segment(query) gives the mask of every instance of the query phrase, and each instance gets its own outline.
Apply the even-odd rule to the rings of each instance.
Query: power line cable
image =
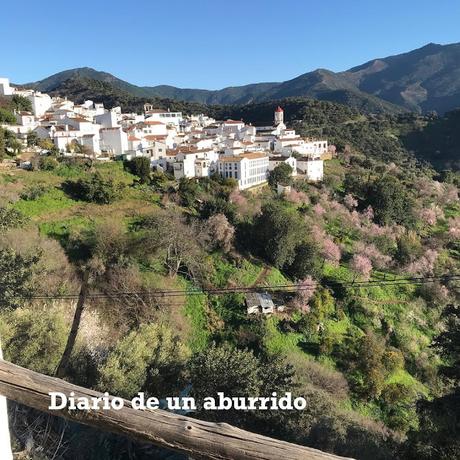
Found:
[[[234,286],[226,288],[213,288],[170,290],[130,291],[117,291],[93,293],[88,293],[86,297],[94,299],[99,299],[119,297],[131,297],[138,296],[143,298],[148,297],[160,298],[177,297],[195,295],[222,295],[236,293],[247,293],[263,291],[278,292],[295,292],[304,290],[308,290],[320,283],[312,282],[312,284],[298,283],[279,285],[239,286]],[[371,288],[385,286],[399,286],[423,284],[439,281],[447,282],[460,280],[460,275],[446,275],[422,277],[418,277],[400,278],[392,280],[346,281],[325,280],[322,284],[329,287],[342,287]],[[78,293],[73,294],[37,295],[30,298],[43,300],[54,299],[75,299],[79,297]]]

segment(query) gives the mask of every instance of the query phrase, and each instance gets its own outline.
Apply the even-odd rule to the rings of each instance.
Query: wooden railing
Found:
[[[144,442],[149,442],[158,446],[188,454],[195,459],[242,460],[337,460],[343,458],[314,449],[285,442],[242,430],[224,423],[211,423],[161,410],[141,410],[133,409],[127,400],[121,410],[49,410],[50,400],[49,392],[60,392],[68,395],[72,392],[78,397],[103,397],[101,393],[71,384],[65,381],[34,372],[0,359],[0,394],[9,399],[44,412],[97,428],[126,436]]]

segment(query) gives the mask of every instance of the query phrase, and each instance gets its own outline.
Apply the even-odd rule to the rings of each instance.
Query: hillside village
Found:
[[[273,124],[255,126],[240,120],[219,121],[202,114],[186,116],[181,113],[155,109],[152,104],[145,104],[143,114],[123,113],[120,107],[105,108],[103,104],[87,100],[79,106],[66,98],[56,97],[29,89],[19,89],[11,86],[7,78],[0,78],[0,96],[11,97],[15,95],[23,97],[30,101],[33,112],[15,111],[16,122],[0,125],[15,133],[18,140],[27,146],[27,138],[32,134],[38,139],[51,141],[54,149],[64,156],[74,156],[89,157],[103,162],[117,159],[130,160],[136,157],[149,157],[152,168],[173,173],[175,179],[208,177],[216,173],[225,178],[234,178],[238,183],[239,189],[247,189],[265,183],[269,172],[282,163],[288,164],[292,169],[292,174],[302,177],[309,181],[321,181],[323,177],[323,160],[332,158],[335,150],[325,139],[302,138],[295,130],[287,127],[284,122],[284,110],[280,107],[275,108]],[[38,149],[41,155],[49,154],[46,149]],[[22,166],[27,167],[30,163],[24,162]]]
[[[130,4],[84,1],[76,3],[2,2],[0,89],[0,460],[460,460],[460,69],[459,2],[343,2],[272,1],[219,2],[208,0],[174,3],[143,0]]]
[[[458,383],[445,383],[442,364],[454,362],[436,343],[449,329],[459,297],[460,225],[459,176],[457,171],[438,170],[417,161],[400,139],[418,123],[429,154],[436,139],[455,140],[456,117],[446,118],[452,131],[438,130],[438,139],[426,128],[438,122],[416,116],[369,115],[338,103],[295,98],[220,108],[178,103],[170,99],[147,99],[107,98],[96,89],[86,93],[54,91],[19,89],[0,79],[0,332],[5,361],[50,376],[64,377],[69,383],[130,399],[140,391],[162,398],[187,391],[198,400],[221,391],[232,396],[289,392],[308,398],[308,410],[300,412],[200,411],[191,416],[210,422],[227,423],[263,435],[362,460],[433,460],[425,448],[452,449],[453,455],[434,458],[458,459],[458,430],[447,423],[455,417]],[[154,458],[185,460],[166,451],[70,423],[64,431],[45,414],[12,405],[9,410],[13,450],[23,450],[31,460],[63,459],[116,460]]]

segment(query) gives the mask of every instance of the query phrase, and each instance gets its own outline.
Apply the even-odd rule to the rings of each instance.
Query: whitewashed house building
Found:
[[[0,96],[9,96],[13,95],[13,89],[10,85],[10,82],[8,78],[6,78],[2,77],[1,79],[0,77]]]
[[[324,161],[320,159],[312,159],[309,157],[302,157],[297,159],[297,168],[301,173],[305,174],[307,180],[318,182],[316,181],[322,181],[324,176]]]
[[[123,131],[121,127],[114,127],[112,128],[104,128],[100,129],[100,148],[102,152],[105,152],[115,156],[119,156],[123,155],[126,150],[128,150],[128,138],[127,134]]]
[[[40,117],[44,115],[52,106],[52,101],[51,97],[47,94],[41,93],[35,91],[25,97],[30,100],[32,107],[33,112],[35,116]]]
[[[234,178],[238,183],[239,189],[245,189],[259,185],[266,182],[269,169],[269,157],[267,153],[263,152],[252,152],[250,153],[246,153],[236,156],[222,156],[217,162],[219,174],[224,178]]]

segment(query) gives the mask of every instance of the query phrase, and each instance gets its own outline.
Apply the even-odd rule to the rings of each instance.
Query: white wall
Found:
[[[155,120],[151,119],[151,117],[150,117],[144,121],[145,124],[142,128],[143,134],[146,135],[166,135],[168,134],[167,125],[162,122]]]
[[[52,100],[49,95],[36,92],[26,97],[32,102],[33,112],[35,116],[39,117],[43,116],[46,111],[51,108],[52,104]]]
[[[317,160],[313,160],[297,159],[297,167],[306,175],[308,180],[315,181],[319,181],[323,180],[324,170],[324,164],[323,160],[315,159]]]
[[[246,189],[263,183],[267,181],[267,175],[269,168],[269,161],[268,157],[265,157],[253,159],[243,157],[238,161],[218,161],[218,171],[221,176],[225,178],[233,178],[237,180],[239,189]]]
[[[154,121],[158,121],[167,124],[173,124],[177,126],[182,122],[183,118],[181,112],[169,112],[160,112],[146,113],[146,120]]]
[[[96,115],[95,120],[95,122],[105,128],[110,128],[119,126],[117,118],[118,118],[116,113],[112,111],[108,111],[100,115]]]
[[[11,96],[13,93],[13,88],[10,87],[9,79],[7,78],[0,78],[0,96]]]
[[[120,128],[106,128],[100,130],[101,142],[101,150],[110,150],[114,155],[118,156],[123,154],[128,148],[128,138],[126,133]]]
[[[81,144],[89,149],[92,153],[97,154],[101,153],[100,152],[99,140],[97,136],[95,135],[85,135],[81,137]]]

